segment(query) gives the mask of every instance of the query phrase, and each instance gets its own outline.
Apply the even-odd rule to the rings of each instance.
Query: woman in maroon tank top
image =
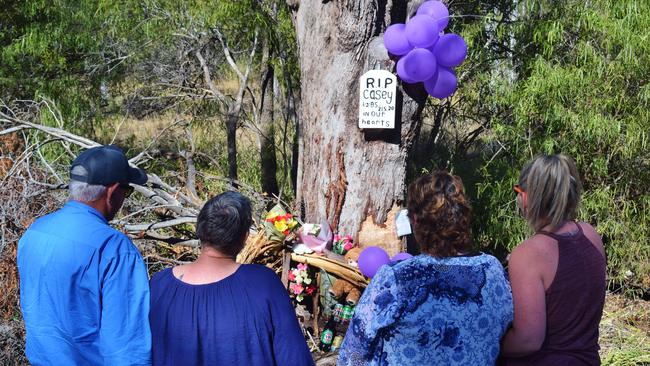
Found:
[[[518,207],[535,233],[512,251],[509,261],[509,272],[513,295],[514,309],[514,320],[512,326],[503,339],[502,355],[506,365],[599,365],[598,327],[602,314],[605,296],[605,254],[600,236],[590,224],[573,222],[581,191],[581,185],[575,164],[571,158],[563,155],[542,156],[535,158],[522,169],[516,190]]]

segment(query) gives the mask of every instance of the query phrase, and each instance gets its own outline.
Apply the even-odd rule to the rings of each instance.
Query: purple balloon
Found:
[[[374,276],[381,266],[390,262],[389,256],[381,247],[371,246],[364,249],[360,254],[358,260],[358,266],[360,271],[366,276],[371,278]]]
[[[434,0],[426,1],[419,7],[417,11],[417,15],[425,15],[429,16],[435,20],[438,24],[439,30],[443,30],[447,27],[449,20],[449,12],[447,7],[440,1]]]
[[[405,32],[406,24],[393,24],[387,28],[385,32],[383,37],[384,45],[388,52],[394,55],[404,55],[414,48],[412,47],[408,41]]]
[[[462,37],[456,34],[443,34],[436,44],[433,51],[439,64],[446,67],[455,67],[461,64],[465,59],[467,55],[467,45]]]
[[[424,82],[424,86],[428,94],[436,98],[443,99],[448,97],[453,94],[457,87],[457,79],[454,71],[443,67],[440,67],[436,78],[432,78]]]
[[[402,81],[410,84],[414,84],[418,82],[418,81],[413,80],[404,68],[404,62],[406,58],[407,57],[402,57],[397,63],[396,67],[398,76],[399,76]]]
[[[416,15],[407,22],[405,30],[406,36],[410,44],[416,47],[425,48],[431,46],[437,41],[439,34],[438,24],[432,17],[425,15]]]
[[[402,252],[401,252],[392,257],[391,262],[393,262],[393,263],[408,259],[412,257],[412,255],[408,253]]]
[[[435,73],[437,69],[437,62],[434,55],[428,49],[420,48],[416,48],[404,56],[402,68],[407,78],[416,82],[424,81],[430,79]]]

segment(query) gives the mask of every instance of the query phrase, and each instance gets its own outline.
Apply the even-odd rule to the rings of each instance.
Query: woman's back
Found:
[[[151,280],[151,300],[150,321],[152,333],[153,365],[312,365],[313,361],[301,332],[287,293],[276,274],[266,267],[258,265],[241,265],[233,274],[217,282],[203,285],[190,285],[176,278],[170,268],[157,273]]]
[[[558,251],[558,263],[554,278],[546,291],[546,335],[540,350],[528,356],[508,359],[508,365],[600,365],[598,350],[598,327],[602,314],[605,296],[605,260],[602,254],[583,232],[582,225],[577,225],[578,231],[573,234],[561,235],[545,232],[539,232],[557,241]]]
[[[422,255],[382,268],[364,293],[344,341],[339,359],[339,365],[489,365],[494,363],[499,351],[499,341],[512,319],[513,314],[511,293],[501,265],[493,256],[482,254],[475,256],[462,256],[439,259],[428,255]]]

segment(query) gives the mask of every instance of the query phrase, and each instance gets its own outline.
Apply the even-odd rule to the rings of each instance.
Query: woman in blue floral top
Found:
[[[460,179],[442,170],[422,177],[410,185],[408,195],[408,210],[415,237],[423,254],[397,263],[383,266],[374,277],[362,296],[340,350],[338,365],[494,365],[499,351],[499,342],[513,318],[513,308],[511,290],[502,266],[495,257],[485,254],[472,252],[470,228],[470,207]]]

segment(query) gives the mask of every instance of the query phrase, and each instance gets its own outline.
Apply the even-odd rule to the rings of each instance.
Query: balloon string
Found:
[[[497,20],[495,16],[491,16],[475,14],[465,14],[461,15],[449,15],[448,18],[484,18],[493,20]],[[512,22],[514,21],[509,21]]]

